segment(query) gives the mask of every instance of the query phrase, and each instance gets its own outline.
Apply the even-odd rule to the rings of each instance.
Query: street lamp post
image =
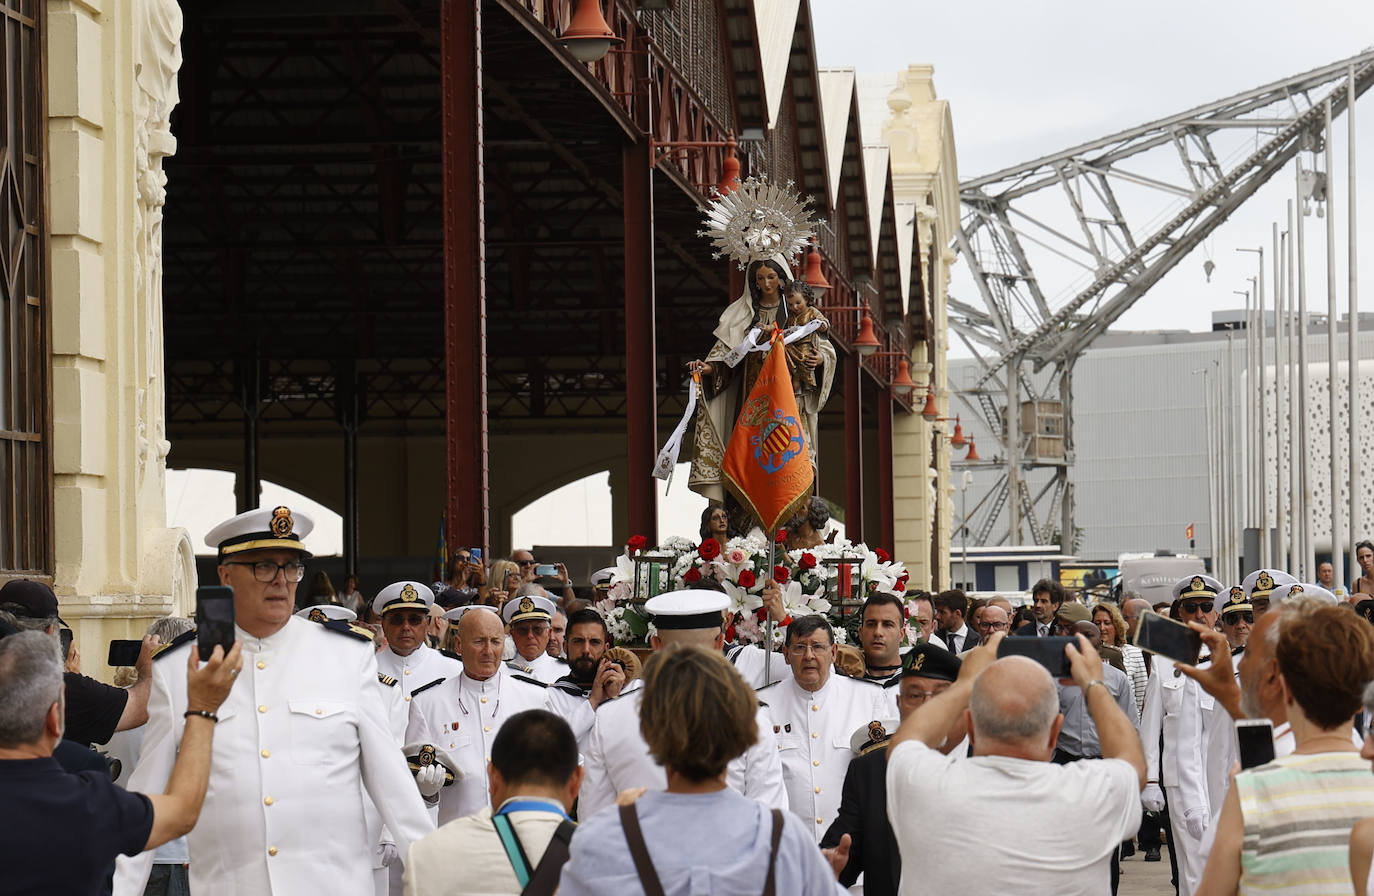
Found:
[[[1267,485],[1268,479],[1267,447],[1270,440],[1269,436],[1266,389],[1264,385],[1265,373],[1265,345],[1266,331],[1264,287],[1264,247],[1253,248],[1240,247],[1235,251],[1257,253],[1258,259],[1257,278],[1249,278],[1254,285],[1258,313],[1256,377],[1251,387],[1258,401],[1258,423],[1251,437],[1256,441],[1257,470],[1254,486],[1258,501],[1258,520],[1260,529],[1259,566],[1270,566],[1269,517]]]

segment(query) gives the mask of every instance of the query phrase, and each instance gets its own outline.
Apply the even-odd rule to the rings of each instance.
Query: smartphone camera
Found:
[[[556,564],[538,564],[535,569],[536,576],[541,577],[556,576],[558,573],[558,568]]]

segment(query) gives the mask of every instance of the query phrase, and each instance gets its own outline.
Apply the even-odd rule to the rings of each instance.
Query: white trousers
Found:
[[[1178,896],[1193,896],[1200,883],[1210,847],[1210,837],[1206,845],[1190,834],[1186,828],[1183,818],[1184,805],[1178,788],[1166,786],[1165,790],[1170,812],[1170,840],[1178,868]]]

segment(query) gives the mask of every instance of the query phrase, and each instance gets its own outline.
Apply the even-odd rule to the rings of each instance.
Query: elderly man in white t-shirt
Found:
[[[1066,646],[1074,682],[1080,688],[1097,729],[1103,757],[1059,766],[1050,762],[1062,722],[1055,683],[1044,667],[1022,656],[995,660],[1002,634],[966,655],[956,684],[904,719],[890,745],[887,779],[888,812],[903,861],[901,896],[955,893],[1052,893],[1056,896],[1098,896],[1109,891],[1110,858],[1121,841],[1134,832],[1139,822],[1139,794],[1145,779],[1144,755],[1135,728],[1104,686],[1101,659],[1080,635],[1078,647]],[[973,758],[942,755],[936,748],[960,714],[968,714]],[[981,844],[977,863],[928,862],[923,857],[958,854],[974,841]]]

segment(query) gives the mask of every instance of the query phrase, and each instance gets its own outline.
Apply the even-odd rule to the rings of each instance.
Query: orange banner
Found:
[[[721,467],[726,486],[754,516],[771,536],[785,523],[811,494],[814,476],[810,449],[798,409],[786,360],[781,331],[775,328],[770,349],[755,384],[744,403],[730,438]]]

